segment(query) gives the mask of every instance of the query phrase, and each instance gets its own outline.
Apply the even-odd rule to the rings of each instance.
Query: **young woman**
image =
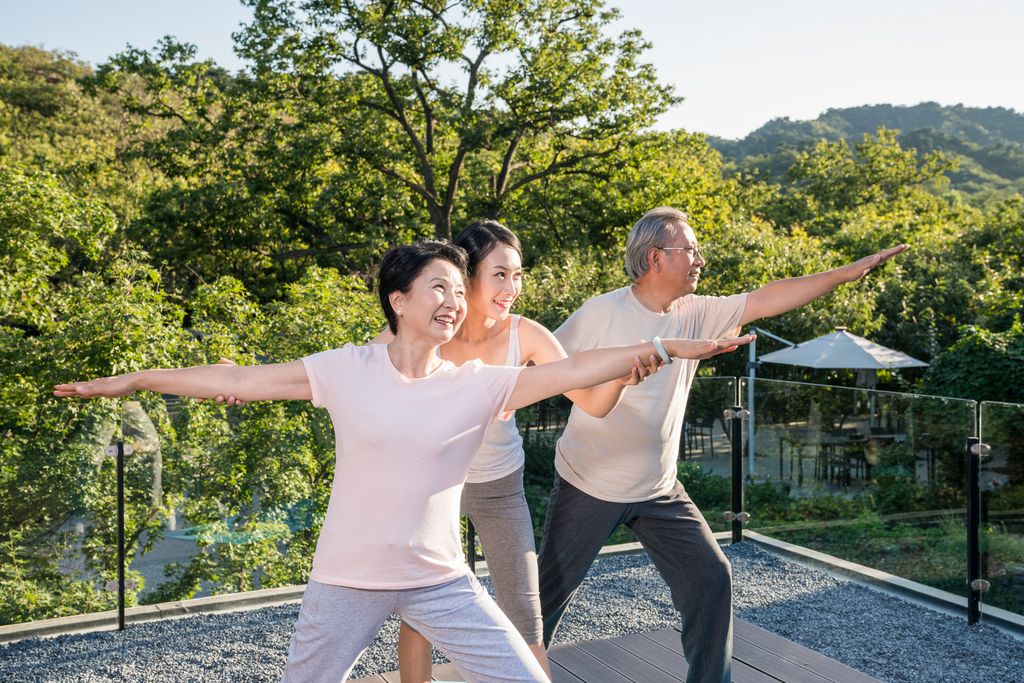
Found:
[[[550,669],[543,643],[534,533],[523,484],[525,457],[522,440],[514,418],[490,424],[483,443],[473,459],[461,499],[461,512],[469,517],[478,532],[500,609],[508,616],[550,678]],[[463,228],[454,242],[468,253],[467,314],[451,340],[440,347],[441,358],[458,366],[477,359],[488,365],[516,367],[542,364],[567,357],[555,337],[544,326],[510,312],[522,289],[522,254],[520,240],[508,229],[496,221],[480,221]],[[566,396],[589,414],[601,418],[614,408],[627,384],[636,384],[658,369],[660,361],[653,355],[645,365],[637,355],[630,375],[595,387],[567,392]],[[432,670],[431,644],[405,622],[401,623],[398,650],[401,683],[430,683]],[[388,329],[370,343],[389,343],[395,338]]]
[[[343,681],[392,611],[439,646],[470,682],[545,682],[547,677],[519,634],[469,573],[462,554],[458,526],[458,503],[470,462],[481,443],[487,426],[507,412],[559,393],[604,383],[625,374],[634,363],[636,347],[597,348],[564,360],[530,368],[492,367],[476,361],[458,367],[438,357],[438,347],[450,340],[460,320],[460,301],[464,296],[466,253],[447,243],[430,241],[391,249],[382,260],[379,282],[380,301],[395,339],[387,345],[345,346],[288,363],[253,366],[214,365],[170,370],[152,370],[55,386],[55,396],[122,397],[141,389],[207,399],[223,395],[243,400],[308,400],[329,410],[336,431],[337,455],[332,492],[282,681]],[[719,341],[663,340],[664,357],[706,358],[748,342],[750,336]],[[655,344],[640,346],[644,357],[654,354]]]

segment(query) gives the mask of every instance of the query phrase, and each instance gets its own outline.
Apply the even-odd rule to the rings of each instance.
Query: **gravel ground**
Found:
[[[780,559],[747,543],[724,548],[733,565],[735,615],[888,683],[933,682],[1024,683],[1024,643],[984,624],[967,628],[965,619],[948,616]],[[117,681],[174,683],[189,681],[279,681],[298,604],[249,611],[129,625],[125,632],[107,632],[32,639],[0,646],[0,680],[10,683]],[[670,627],[677,623],[667,589],[645,555],[603,558],[595,564],[557,633],[556,642],[574,642]],[[352,675],[359,677],[397,668],[395,648],[399,623],[391,617]]]

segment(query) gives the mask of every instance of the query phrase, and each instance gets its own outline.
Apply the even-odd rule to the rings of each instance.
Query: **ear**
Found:
[[[388,295],[389,301],[392,307],[396,312],[402,309],[404,304],[405,296],[400,290],[395,290]]]
[[[663,252],[659,248],[653,247],[648,250],[647,256],[649,271],[657,272],[661,272],[661,260]]]

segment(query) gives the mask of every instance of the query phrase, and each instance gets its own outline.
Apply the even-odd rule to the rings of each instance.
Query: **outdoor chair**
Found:
[[[683,440],[686,444],[685,455],[695,450],[699,441],[701,456],[706,452],[705,435],[710,440],[712,436],[713,417],[704,416],[700,417],[689,418],[684,425],[684,433]]]
[[[815,460],[815,474],[817,478],[818,466],[817,462],[819,455],[818,439],[819,431],[807,428],[790,428],[786,436],[780,437],[779,453],[780,461],[780,479],[784,478],[784,445],[789,445],[789,478],[793,481],[794,461],[796,461],[797,479],[798,486],[803,486],[803,463],[805,455],[805,449],[812,449]]]

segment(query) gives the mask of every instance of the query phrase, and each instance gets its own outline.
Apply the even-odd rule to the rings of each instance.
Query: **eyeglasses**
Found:
[[[687,252],[692,257],[701,257],[706,259],[707,251],[707,247],[693,246],[688,247],[659,247],[662,251],[680,250]]]

